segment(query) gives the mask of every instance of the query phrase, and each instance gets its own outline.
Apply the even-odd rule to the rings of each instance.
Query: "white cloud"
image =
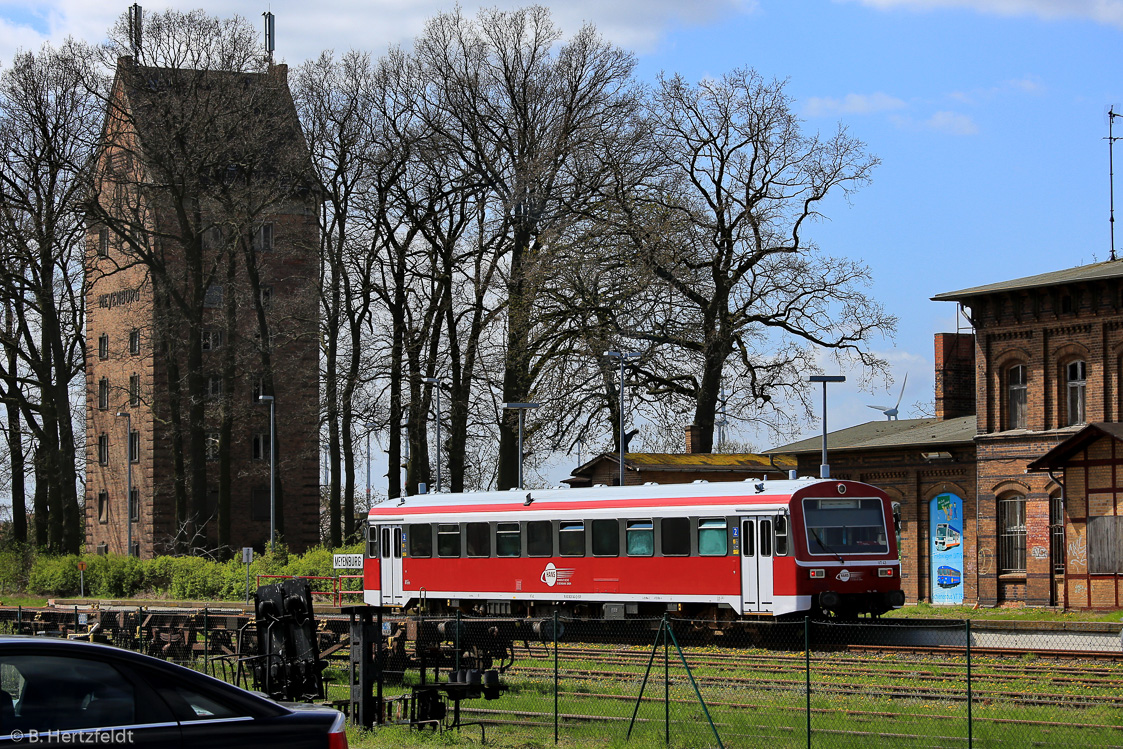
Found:
[[[258,26],[263,8],[267,7],[276,15],[277,57],[295,65],[327,48],[340,51],[359,48],[380,56],[390,45],[407,44],[423,30],[426,20],[454,6],[449,0],[324,0],[312,3],[296,0],[272,0],[266,5],[257,0],[165,0],[141,2],[146,12],[160,12],[169,7],[189,11],[201,6],[205,12],[220,16],[241,15]],[[714,0],[710,2],[671,0],[574,0],[553,4],[553,19],[568,36],[588,20],[608,41],[641,53],[657,46],[667,31],[677,26],[709,23],[725,17],[755,12],[758,0]],[[45,37],[57,43],[69,35],[92,42],[101,40],[112,23],[123,14],[125,6],[109,6],[84,0],[23,0],[19,2],[0,0],[0,62],[10,60],[15,49],[37,47]],[[466,15],[474,15],[481,6],[511,9],[527,5],[526,0],[478,0],[461,3]],[[32,25],[40,29],[21,28],[33,17]]]
[[[1010,16],[1035,16],[1046,20],[1071,18],[1090,20],[1094,22],[1123,28],[1123,0],[843,0],[850,2],[859,2],[866,6],[884,10],[901,8],[915,10],[932,10],[950,8],[960,8],[993,15]]]
[[[974,103],[980,100],[986,100],[1010,93],[1019,94],[1036,95],[1044,92],[1045,86],[1035,77],[1027,75],[1022,78],[1008,80],[987,88],[979,88],[966,91],[957,91],[949,94],[950,99],[963,103]]]
[[[891,116],[892,123],[901,129],[914,131],[923,130],[932,131],[948,135],[967,136],[978,133],[978,126],[970,116],[946,110],[937,112],[925,120],[916,120],[911,117],[900,115]]]
[[[841,99],[826,97],[812,97],[806,100],[803,110],[805,115],[809,117],[818,117],[835,116],[847,114],[871,114],[879,112],[903,109],[907,106],[903,100],[880,92],[870,94],[848,94]]]
[[[954,135],[975,135],[979,129],[971,117],[959,113],[948,111],[939,111],[923,123],[926,128],[939,132]]]

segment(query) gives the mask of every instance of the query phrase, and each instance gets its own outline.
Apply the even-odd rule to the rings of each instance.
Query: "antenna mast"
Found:
[[[1113,146],[1114,142],[1117,138],[1113,135],[1113,127],[1114,119],[1123,115],[1123,113],[1116,113],[1113,105],[1108,111],[1109,135],[1107,139],[1109,143],[1109,190],[1110,212],[1109,218],[1110,228],[1110,239],[1111,243],[1110,252],[1110,258],[1113,262],[1116,258],[1114,239],[1114,202],[1113,189],[1114,185],[1113,170]]]
[[[135,2],[128,10],[129,39],[132,52],[134,58],[138,58],[141,50],[142,30],[142,8]]]
[[[265,48],[267,61],[271,64],[273,63],[273,55],[275,48],[275,17],[273,13],[267,11],[262,14],[264,18],[264,26]]]

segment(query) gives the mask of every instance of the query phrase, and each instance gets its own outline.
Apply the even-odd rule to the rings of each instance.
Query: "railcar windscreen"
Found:
[[[881,501],[873,498],[833,499],[818,499],[806,498],[803,503],[809,553],[814,555],[865,554],[887,554],[888,550],[883,507]]]

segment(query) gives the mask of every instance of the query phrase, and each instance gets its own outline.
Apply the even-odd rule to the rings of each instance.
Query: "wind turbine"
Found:
[[[892,407],[873,405],[869,405],[868,407],[882,411],[888,420],[897,420],[898,418],[899,406],[903,398],[903,394],[907,380],[908,373],[907,371],[902,383],[902,387],[900,393],[897,403]]]

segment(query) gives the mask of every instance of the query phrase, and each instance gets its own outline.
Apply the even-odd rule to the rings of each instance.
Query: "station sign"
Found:
[[[363,554],[333,554],[333,569],[355,569],[359,570],[363,569]]]

